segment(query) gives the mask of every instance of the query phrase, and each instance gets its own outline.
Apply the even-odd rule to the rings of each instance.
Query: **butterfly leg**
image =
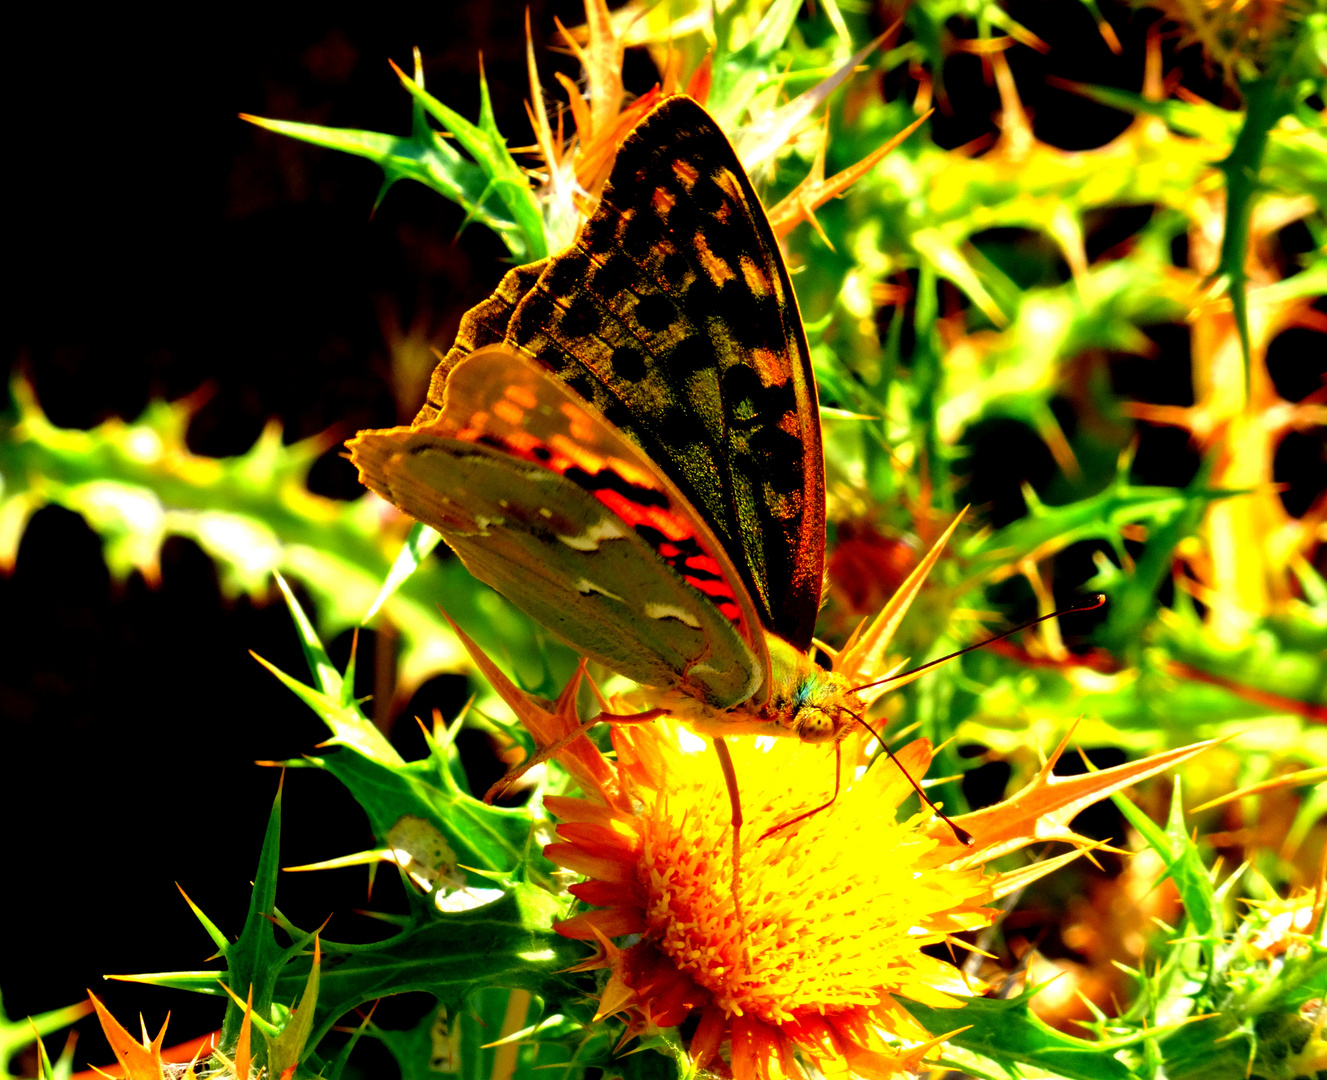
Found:
[[[741,827],[744,821],[735,771],[730,753],[723,737],[715,736],[713,742],[729,794],[732,813],[732,892],[735,911],[739,925],[743,927],[743,939],[745,942],[744,921],[740,897],[740,841]]]
[[[836,801],[840,791],[841,783],[841,745],[837,740],[834,744],[835,756],[835,786],[833,795],[827,802],[771,828],[762,834],[759,840],[763,840],[799,822],[807,819],[829,808]]]

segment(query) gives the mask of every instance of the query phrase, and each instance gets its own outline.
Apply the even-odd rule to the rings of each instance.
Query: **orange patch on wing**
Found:
[[[521,406],[511,401],[504,399],[494,403],[492,410],[494,415],[515,427],[519,427],[524,419],[525,411]]]
[[[725,194],[730,202],[740,204],[743,200],[741,185],[731,171],[722,167],[713,174],[712,179]]]
[[[787,378],[786,367],[779,354],[764,348],[755,348],[749,354],[749,360],[759,375],[762,385],[767,388],[776,385],[781,385]]]
[[[769,295],[772,290],[771,282],[765,271],[748,256],[743,255],[740,264],[745,283],[750,291],[757,296]]]
[[[549,466],[562,475],[572,467],[578,468],[593,475],[603,469],[607,464],[605,458],[590,451],[572,440],[560,435],[555,435],[547,445],[554,455],[548,462]]]
[[[698,230],[695,234],[694,241],[698,257],[702,266],[716,287],[722,287],[727,280],[736,280],[736,274],[725,260],[717,256],[711,251],[704,233]]]
[[[654,258],[661,260],[677,252],[677,248],[669,241],[665,239],[657,242],[651,246],[651,253]]]
[[[689,162],[683,159],[677,159],[672,162],[672,167],[674,174],[689,194],[699,176],[698,170]]]
[[[470,417],[467,426],[457,430],[456,438],[465,441],[478,441],[487,431],[490,414],[486,411],[478,411]]]
[[[568,420],[571,439],[583,444],[591,442],[594,435],[594,427],[585,412],[570,403],[565,403],[560,410]]]
[[[645,506],[618,492],[608,489],[593,492],[596,498],[630,526],[645,525],[652,527],[669,539],[675,542],[694,538],[695,534],[690,522],[664,508]]]
[[[505,390],[505,396],[519,406],[525,409],[533,409],[538,403],[537,399],[530,387],[519,385],[510,385]]]
[[[666,217],[668,213],[676,203],[676,197],[664,187],[656,187],[651,200],[654,211],[659,217]]]
[[[505,441],[506,448],[512,451],[516,456],[531,460],[535,460],[532,455],[535,448],[541,444],[539,439],[527,432],[517,429]]]

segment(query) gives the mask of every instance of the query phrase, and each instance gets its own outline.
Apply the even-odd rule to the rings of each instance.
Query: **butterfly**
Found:
[[[694,100],[677,95],[663,101],[624,139],[596,210],[565,253],[508,272],[493,295],[463,317],[456,342],[434,373],[427,402],[411,426],[362,432],[347,445],[364,484],[441,534],[471,572],[583,654],[651,689],[654,703],[715,740],[740,822],[740,808],[723,737],[775,733],[814,742],[838,741],[867,707],[844,675],[822,669],[811,656],[824,572],[825,480],[816,391],[807,342],[786,267],[757,194],[722,130]]]

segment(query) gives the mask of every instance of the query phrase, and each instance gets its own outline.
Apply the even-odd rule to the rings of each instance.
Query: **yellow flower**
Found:
[[[546,853],[554,862],[591,878],[570,891],[598,908],[559,925],[559,933],[606,943],[594,965],[612,967],[599,1015],[627,1009],[635,1031],[678,1025],[694,1009],[703,1015],[691,1048],[698,1067],[712,1067],[724,1038],[731,1039],[731,1067],[735,1076],[800,1076],[799,1052],[829,1076],[848,1067],[859,1076],[888,1076],[919,1063],[918,1047],[892,1044],[885,1035],[929,1046],[932,1038],[892,998],[897,993],[938,1007],[960,1005],[950,994],[981,992],[954,967],[921,951],[957,932],[986,926],[997,912],[983,906],[993,883],[980,869],[950,866],[966,850],[949,834],[929,828],[930,813],[897,819],[898,806],[913,792],[897,766],[883,761],[848,786],[829,809],[765,839],[762,833],[827,800],[833,790],[833,752],[791,739],[731,739],[747,825],[742,834],[739,918],[732,896],[731,807],[717,758],[703,740],[668,722],[614,729],[620,777],[635,810],[596,805],[583,799],[549,798],[545,804],[564,821]],[[924,775],[932,754],[928,742],[918,739],[898,756],[914,776]],[[626,934],[642,935],[629,949],[614,949],[607,939]],[[859,750],[864,740],[853,736],[848,750]]]
[[[729,738],[745,816],[735,905],[732,857],[732,810],[717,758],[704,740],[667,719],[613,727],[616,763],[602,757],[587,738],[576,738],[578,674],[553,704],[519,691],[464,634],[459,634],[479,667],[542,745],[553,745],[582,788],[584,798],[548,797],[544,804],[562,820],[547,857],[588,879],[570,890],[593,909],[557,925],[563,935],[598,943],[598,951],[580,969],[609,968],[598,1016],[627,1013],[629,1036],[698,1020],[687,1047],[696,1066],[741,1080],[804,1080],[808,1064],[828,1077],[886,1078],[911,1073],[946,1035],[935,1037],[914,1020],[895,997],[956,1009],[953,1029],[964,1028],[958,997],[983,991],[955,966],[921,951],[958,933],[988,925],[997,913],[986,905],[1070,860],[1092,844],[1067,825],[1084,806],[1196,754],[1203,743],[1107,770],[1066,778],[1051,775],[1065,740],[1030,785],[1008,800],[956,820],[976,841],[968,848],[928,812],[900,819],[897,812],[912,790],[896,764],[884,760],[864,769],[866,737],[851,733],[844,742],[845,786],[831,807],[763,839],[763,833],[828,800],[834,781],[833,750],[787,738]],[[1030,843],[1054,840],[1074,845],[1067,854],[1004,874],[987,873],[983,864]],[[899,752],[899,762],[918,780],[930,765],[931,745],[919,739]],[[613,938],[639,936],[623,948]]]

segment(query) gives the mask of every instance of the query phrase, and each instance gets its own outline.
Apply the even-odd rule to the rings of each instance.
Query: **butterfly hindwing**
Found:
[[[440,532],[472,572],[579,650],[640,683],[679,689],[723,709],[745,701],[762,688],[768,661],[756,612],[721,544],[669,482],[634,445],[544,369],[503,346],[489,346],[457,362],[449,377],[443,410],[429,422],[408,428],[363,432],[348,445],[363,480],[376,491]]]
[[[807,346],[791,284],[761,204],[725,136],[701,107],[686,97],[673,97],[651,112],[623,143],[597,209],[567,253],[508,274],[495,296],[463,320],[461,337],[485,344],[505,318],[505,344],[535,358],[638,445],[706,522],[734,563],[765,627],[804,650],[810,643],[820,599],[824,544],[824,481],[817,406]],[[427,411],[438,407],[447,372],[468,345],[460,339],[435,376]]]

